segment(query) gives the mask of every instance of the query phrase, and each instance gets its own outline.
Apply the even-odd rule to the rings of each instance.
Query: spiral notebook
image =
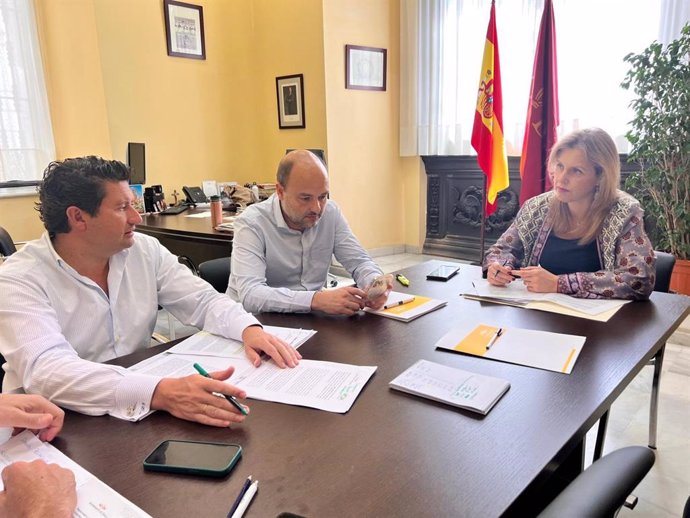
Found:
[[[424,360],[420,360],[389,383],[390,387],[394,389],[486,415],[496,403],[509,388],[510,384],[507,380],[478,374]]]

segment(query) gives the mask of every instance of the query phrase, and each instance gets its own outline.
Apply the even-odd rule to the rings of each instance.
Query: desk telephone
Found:
[[[203,191],[200,187],[191,187],[183,186],[182,189],[186,197],[186,202],[189,204],[195,204],[193,205],[210,202],[207,197]]]

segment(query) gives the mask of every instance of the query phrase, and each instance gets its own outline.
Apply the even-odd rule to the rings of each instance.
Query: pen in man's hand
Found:
[[[488,350],[493,346],[497,339],[501,336],[503,332],[503,328],[498,328],[497,330],[490,340],[486,347],[486,350]]]
[[[248,415],[247,411],[237,400],[234,396],[223,394],[221,394],[222,396],[244,415]],[[207,378],[212,378],[207,371],[197,363],[194,363],[194,367],[198,373]]]
[[[226,518],[232,518],[232,516],[238,507],[249,487],[252,482],[252,476],[250,475],[245,481],[242,487],[229,512],[228,513]]]

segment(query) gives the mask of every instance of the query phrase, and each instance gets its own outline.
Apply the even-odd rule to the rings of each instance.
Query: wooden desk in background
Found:
[[[230,256],[232,247],[232,233],[215,231],[211,226],[211,218],[191,218],[186,216],[205,212],[209,213],[209,209],[190,209],[178,215],[167,215],[151,214],[143,215],[143,222],[136,227],[136,231],[155,237],[169,250],[174,254],[186,256],[192,260],[197,266],[202,262],[212,259]],[[224,217],[231,214],[224,211]]]
[[[68,412],[63,431],[53,444],[80,464],[154,517],[225,516],[248,474],[260,481],[259,491],[247,513],[248,517],[274,517],[284,510],[310,517],[339,516],[461,516],[466,517],[527,516],[525,502],[541,496],[556,467],[579,455],[585,435],[690,311],[690,297],[654,292],[650,301],[626,304],[607,324],[572,317],[466,300],[459,296],[481,272],[478,267],[462,266],[459,274],[446,283],[425,280],[425,275],[441,263],[434,261],[403,270],[412,283],[407,292],[447,300],[449,304],[408,324],[364,313],[349,318],[304,314],[262,314],[258,318],[266,324],[315,329],[319,332],[299,349],[306,358],[379,367],[349,412],[344,415],[250,399],[251,414],[243,425],[222,430],[180,420],[160,411],[136,424],[109,417],[91,417]],[[567,375],[433,349],[433,344],[458,320],[584,335],[588,339],[571,374]],[[388,382],[420,358],[509,380],[512,386],[486,417],[388,389]],[[243,457],[229,477],[219,480],[168,474],[145,473],[141,467],[144,457],[164,438],[236,442],[244,447]],[[150,349],[116,361],[127,366],[152,354]]]

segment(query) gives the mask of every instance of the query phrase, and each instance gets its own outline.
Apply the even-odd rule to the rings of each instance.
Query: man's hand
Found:
[[[67,518],[72,517],[77,503],[77,499],[74,474],[70,471],[55,464],[47,464],[41,460],[37,460],[30,462],[16,462],[3,469],[2,474],[5,490],[0,493],[0,516],[25,517],[42,517]]]
[[[151,409],[164,410],[179,418],[219,427],[227,427],[234,423],[241,423],[246,418],[235,407],[224,398],[213,394],[215,393],[235,396],[242,399],[246,398],[246,392],[223,381],[229,378],[234,373],[234,366],[225,370],[210,373],[211,379],[196,374],[180,378],[165,378],[160,381],[154,391],[151,402]]]
[[[16,394],[1,394],[0,399],[0,426],[10,426],[15,428],[14,434],[18,433],[24,429],[29,429],[38,433],[39,438],[44,441],[51,441],[61,429],[64,421],[64,411],[40,395]]]
[[[335,315],[347,315],[349,316],[354,314],[364,307],[364,300],[366,293],[361,289],[354,287],[343,287],[340,288],[316,292],[312,300],[311,309]]]
[[[260,354],[263,352],[269,355],[280,368],[291,367],[295,367],[299,362],[302,357],[298,351],[281,339],[264,331],[260,326],[250,326],[245,328],[242,334],[242,339],[245,346],[245,353],[254,366],[258,367],[261,363]]]
[[[553,274],[541,267],[537,266],[532,266],[513,271],[514,276],[521,277],[528,291],[539,293],[556,293],[558,290],[558,276]]]
[[[375,310],[379,310],[383,308],[387,300],[389,295],[393,288],[393,276],[389,274],[383,277],[383,278],[386,283],[385,291],[377,297],[373,299],[369,300],[370,293],[368,289],[367,291],[366,306],[371,308]]]

